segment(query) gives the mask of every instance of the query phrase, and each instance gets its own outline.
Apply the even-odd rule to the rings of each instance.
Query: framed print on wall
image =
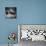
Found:
[[[16,7],[5,7],[5,10],[6,18],[11,18],[12,19],[16,18]]]
[[[19,35],[20,37],[19,38],[20,40],[19,41],[23,40],[27,40],[36,41],[46,41],[46,25],[38,25],[34,24],[36,25],[31,24],[33,25],[29,24],[31,25],[27,24],[23,24],[21,25],[22,24],[18,25],[18,31],[20,32],[17,32],[21,35]]]

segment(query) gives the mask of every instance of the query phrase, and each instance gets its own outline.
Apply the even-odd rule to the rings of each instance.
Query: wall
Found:
[[[8,41],[7,37],[9,33],[10,32],[13,31],[11,32],[16,32],[17,33],[18,32],[17,27],[18,24],[46,24],[46,0],[0,0],[0,44],[5,44],[6,43],[7,45]],[[17,7],[17,18],[12,20],[13,19],[5,19],[5,7],[10,7],[8,6],[13,6]],[[17,43],[17,40],[16,41]]]

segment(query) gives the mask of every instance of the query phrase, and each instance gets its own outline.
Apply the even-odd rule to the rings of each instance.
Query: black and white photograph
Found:
[[[16,7],[5,7],[5,10],[6,18],[11,18],[12,19],[16,18]]]

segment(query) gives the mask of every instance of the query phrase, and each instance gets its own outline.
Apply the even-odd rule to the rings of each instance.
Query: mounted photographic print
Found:
[[[28,25],[24,24],[26,25],[19,25],[18,29],[20,32],[20,40],[26,39],[25,40],[38,41],[46,41],[46,25]],[[19,28],[20,28],[20,29],[19,30]],[[18,33],[19,33],[19,32],[18,31]]]
[[[5,7],[5,10],[6,18],[11,18],[12,19],[16,18],[16,7]]]

